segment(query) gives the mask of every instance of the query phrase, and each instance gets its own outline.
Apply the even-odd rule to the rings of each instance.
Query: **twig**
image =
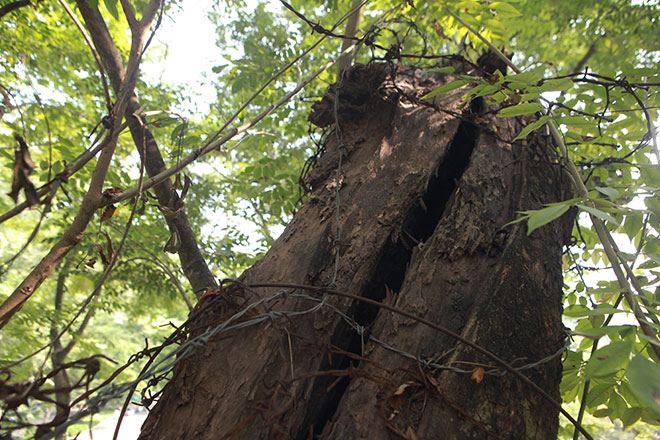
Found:
[[[186,294],[185,290],[175,275],[172,270],[159,260],[146,257],[133,257],[125,261],[127,263],[132,261],[143,260],[149,262],[156,266],[166,274],[167,274],[187,306],[189,311],[192,311],[193,307],[192,303]]]
[[[297,85],[292,91],[288,93],[274,104],[272,104],[248,122],[238,127],[234,127],[219,139],[210,141],[201,147],[191,153],[175,165],[160,173],[145,180],[144,185],[144,189],[146,190],[177,173],[191,163],[203,156],[213,151],[221,149],[220,147],[237,135],[246,131],[258,123],[267,116],[287,102],[301,90],[323,72],[336,63],[338,58],[328,62],[306,79]],[[137,189],[133,187],[105,201],[103,205],[104,206],[132,198],[136,195]],[[216,134],[214,138],[228,126],[230,122],[240,113],[238,111]],[[253,100],[257,96],[253,96],[249,101]],[[347,49],[352,50],[352,46]],[[247,104],[241,107],[244,108]]]
[[[0,7],[0,18],[1,18],[9,13],[22,7],[28,6],[32,4],[32,0],[18,0]],[[44,0],[37,0],[38,4]]]
[[[104,68],[99,57],[95,47],[89,35],[78,18],[69,7],[65,0],[58,0],[78,29],[79,30],[91,51],[97,65],[101,79],[104,91],[107,109],[111,109],[112,102],[106,77]]]

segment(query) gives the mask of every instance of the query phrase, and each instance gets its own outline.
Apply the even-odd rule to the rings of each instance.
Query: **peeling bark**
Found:
[[[416,98],[453,78],[402,67],[393,75],[385,65],[353,66],[340,90],[331,89],[309,119],[320,125],[332,124],[335,97],[343,142],[339,216],[342,234],[336,289],[391,304],[448,328],[518,366],[533,363],[560,351],[565,337],[561,316],[561,250],[570,233],[571,219],[569,214],[527,235],[524,223],[505,227],[519,212],[571,197],[550,141],[542,133],[512,144],[502,139],[513,139],[523,126],[513,119],[498,119],[480,100],[462,107],[460,89],[422,104]],[[176,366],[174,375],[143,427],[140,439],[383,438],[556,438],[559,411],[512,375],[487,375],[480,384],[465,374],[443,369],[435,369],[394,352],[368,339],[370,335],[406,353],[446,366],[472,371],[475,366],[498,367],[481,354],[415,321],[346,298],[328,297],[326,301],[367,329],[362,337],[330,308],[232,332],[214,338]],[[337,136],[331,134],[309,180],[311,196],[264,258],[241,276],[243,284],[284,283],[328,286],[335,270],[335,174],[339,157]],[[194,324],[196,334],[219,324],[236,310],[227,297],[206,302]],[[561,364],[558,356],[523,372],[558,400]],[[308,310],[315,305],[308,300],[290,296],[271,307],[275,310]],[[247,303],[272,295],[278,289],[242,290]]]

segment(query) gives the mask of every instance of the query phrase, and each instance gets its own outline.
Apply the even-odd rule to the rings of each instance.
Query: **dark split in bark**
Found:
[[[480,100],[463,106],[461,89],[423,102],[417,98],[453,78],[401,66],[353,66],[340,90],[331,89],[309,118],[319,125],[334,124],[335,97],[342,144],[331,133],[324,152],[309,177],[310,197],[266,256],[239,279],[245,284],[282,283],[328,286],[335,270],[335,249],[340,250],[336,289],[381,301],[430,320],[487,349],[518,367],[545,360],[523,372],[558,401],[561,366],[560,354],[566,337],[561,320],[561,251],[573,224],[569,214],[527,236],[525,224],[506,226],[519,212],[571,197],[551,141],[540,132],[514,144],[510,142],[523,127],[515,119],[500,119]],[[176,366],[173,377],[143,427],[140,439],[296,438],[423,438],[427,439],[504,438],[538,439],[557,438],[558,410],[512,374],[488,374],[478,383],[470,374],[479,368],[498,370],[489,358],[418,322],[348,298],[328,297],[326,301],[364,329],[363,335],[330,308],[220,334]],[[227,292],[240,293],[248,303],[271,295],[278,289],[242,289],[236,285],[204,304],[194,325],[193,335],[215,327],[238,309]],[[335,189],[339,147],[343,149],[339,216],[343,239],[335,246]],[[267,307],[280,311],[303,311],[315,306],[307,299],[290,296]],[[392,351],[388,346],[417,357],[418,361]]]

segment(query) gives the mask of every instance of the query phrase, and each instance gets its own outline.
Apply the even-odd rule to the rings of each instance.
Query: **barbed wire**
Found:
[[[39,438],[45,440],[55,437],[59,434],[65,432],[68,427],[86,417],[97,413],[110,403],[117,400],[134,387],[145,381],[149,381],[148,386],[143,392],[143,397],[146,390],[166,378],[177,364],[192,356],[207,345],[214,337],[234,330],[238,330],[265,324],[265,330],[278,321],[319,312],[323,309],[329,310],[338,316],[362,337],[361,354],[364,358],[365,338],[365,328],[345,313],[328,301],[329,294],[319,298],[303,293],[295,293],[287,289],[279,289],[274,293],[249,304],[241,310],[235,313],[223,322],[182,343],[176,348],[166,354],[151,367],[133,380],[119,384],[111,382],[99,389],[92,390],[82,407],[73,413],[66,422]],[[422,367],[432,370],[445,370],[461,374],[471,374],[473,369],[468,370],[423,359],[421,356],[393,346],[371,335],[367,339],[390,351],[412,361]],[[266,305],[286,300],[292,298],[314,303],[311,307],[300,310],[275,310],[263,311]],[[566,343],[557,351],[541,359],[515,368],[516,372],[538,367],[560,356],[570,344],[568,337]],[[484,374],[500,376],[506,374],[507,370],[500,368],[490,368]],[[175,332],[176,333],[191,322],[190,319]],[[191,319],[200,315],[192,314]],[[207,304],[212,304],[214,297]],[[251,286],[243,285],[250,290]],[[159,379],[152,382],[153,377]],[[215,297],[222,298],[221,294]],[[255,310],[259,313],[254,315]]]

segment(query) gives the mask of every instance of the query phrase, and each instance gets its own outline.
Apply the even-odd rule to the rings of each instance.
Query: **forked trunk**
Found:
[[[309,198],[265,257],[241,276],[241,283],[290,283],[325,287],[333,283],[335,289],[393,305],[446,328],[492,352],[517,367],[529,366],[521,371],[559,402],[560,354],[566,337],[561,319],[562,284],[561,253],[572,227],[569,214],[527,235],[526,223],[504,226],[520,212],[571,197],[549,137],[539,133],[511,144],[523,126],[516,120],[497,118],[481,99],[462,105],[463,88],[422,102],[418,98],[453,77],[407,68],[372,65],[353,67],[339,87],[331,88],[309,118],[318,125],[333,127],[308,181],[312,188]],[[217,333],[192,355],[176,365],[174,376],[144,426],[140,439],[263,439],[268,438],[383,439],[556,438],[559,412],[532,388],[479,352],[413,319],[351,299],[329,295],[320,307],[321,293],[289,288],[286,294],[239,319],[247,322],[263,312],[303,312],[285,317],[275,314],[265,323]],[[237,294],[248,304],[275,294],[281,287],[247,289],[234,284],[225,294],[205,301],[192,332],[195,336],[215,328],[239,310]],[[342,234],[336,242],[336,209]],[[340,199],[336,200],[338,166]]]

